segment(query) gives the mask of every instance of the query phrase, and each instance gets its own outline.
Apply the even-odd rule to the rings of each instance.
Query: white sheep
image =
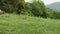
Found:
[[[5,13],[5,11],[0,10],[0,15]]]

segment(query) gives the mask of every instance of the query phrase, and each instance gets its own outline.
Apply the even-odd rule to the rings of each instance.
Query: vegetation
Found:
[[[60,19],[60,11],[52,9],[49,9],[48,7],[48,17],[54,19]]]
[[[48,8],[47,8],[41,0],[34,0],[33,2],[29,3],[30,2],[26,2],[23,0],[0,0],[0,10],[3,10],[1,11],[0,12],[1,16],[0,14],[0,34],[60,34],[60,12],[59,11]],[[7,14],[2,14],[5,13]],[[2,11],[3,11],[3,12],[2,13]],[[4,11],[5,11],[5,12],[4,13]],[[53,19],[52,20],[52,18],[53,18]],[[59,20],[58,21],[58,19],[59,19]]]
[[[24,8],[24,0],[0,0],[0,9],[3,10],[8,13],[12,13],[15,12],[13,13],[18,12],[23,8]]]
[[[29,3],[30,2],[26,2],[23,0],[0,0],[0,9],[6,12],[7,13],[13,13],[26,15],[33,16],[41,17],[45,18],[49,17],[47,18],[60,19],[60,11],[55,10],[51,9],[48,8],[47,10],[47,8],[41,0],[33,0],[33,2]]]
[[[32,3],[28,3],[23,0],[0,0],[0,9],[3,10],[8,13],[14,13],[21,14],[34,16],[38,16],[45,17],[46,19],[47,15],[46,11],[47,11],[45,6],[43,2],[38,0],[39,1],[34,0]]]
[[[60,34],[60,29],[59,31],[60,27],[60,20],[50,19],[45,19],[38,17],[33,17],[24,15],[20,15],[19,17],[19,15],[11,14],[3,14],[5,15],[0,15],[0,34]]]
[[[45,6],[43,2],[38,0],[39,1],[33,1],[32,6],[32,13],[36,16],[46,17],[45,18],[47,17],[47,13],[45,12],[47,12],[47,8]]]

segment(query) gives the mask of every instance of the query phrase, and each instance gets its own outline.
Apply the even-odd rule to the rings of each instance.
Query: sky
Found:
[[[45,4],[46,5],[56,2],[60,2],[60,0],[42,0]]]
[[[46,5],[56,2],[60,2],[60,0],[42,0],[45,4]],[[30,2],[32,0],[25,0],[26,2]]]

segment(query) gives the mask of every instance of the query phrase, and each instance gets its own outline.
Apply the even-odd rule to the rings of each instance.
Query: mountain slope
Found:
[[[48,8],[60,10],[60,2],[57,2],[47,5]]]
[[[49,19],[45,19],[38,17],[33,17],[24,15],[20,15],[19,17],[19,15],[9,14],[3,14],[5,15],[0,15],[0,34],[60,34],[60,20]]]

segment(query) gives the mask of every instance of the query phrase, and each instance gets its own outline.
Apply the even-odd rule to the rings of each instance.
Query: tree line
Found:
[[[37,16],[37,17],[43,17],[43,18],[46,18],[49,17],[49,18],[53,18],[56,17],[57,14],[59,16],[60,14],[58,14],[58,12],[57,13],[55,11],[48,9],[41,0],[33,0],[33,2],[30,3],[29,2],[25,2],[25,0],[0,0],[0,10],[2,10],[5,11],[6,13],[15,13],[15,14],[19,14],[20,15],[20,14],[23,14],[23,15],[28,15],[28,16]],[[53,11],[53,13],[50,12]],[[56,14],[53,14],[53,13],[56,13]],[[52,15],[55,15],[55,16]],[[60,18],[60,17],[57,17]],[[53,17],[52,16],[53,16]]]

